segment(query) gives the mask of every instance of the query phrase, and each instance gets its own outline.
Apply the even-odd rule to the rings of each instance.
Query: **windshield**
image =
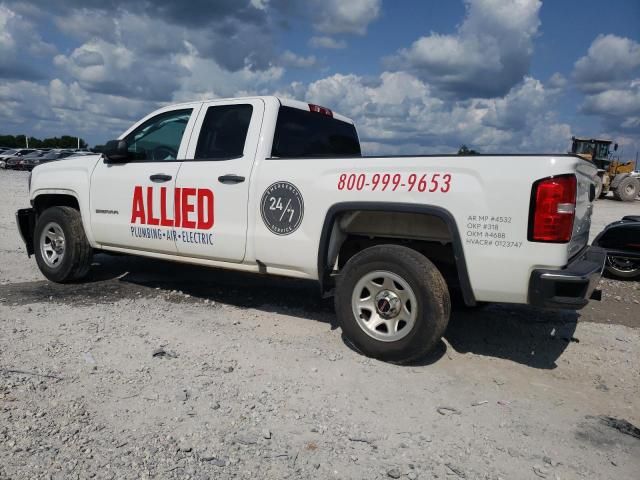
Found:
[[[609,153],[609,144],[603,143],[601,144],[597,144],[596,147],[596,158],[606,159],[608,157]]]
[[[191,115],[192,109],[170,111],[159,114],[148,120],[128,135],[126,139],[130,156],[136,160],[173,160],[177,158],[178,152],[186,126]]]
[[[593,153],[594,146],[592,142],[577,141],[576,143],[575,141],[574,153],[579,154],[589,154],[589,155]]]

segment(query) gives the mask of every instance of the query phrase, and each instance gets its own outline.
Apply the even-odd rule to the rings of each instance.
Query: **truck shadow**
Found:
[[[332,330],[338,329],[332,299],[322,299],[317,284],[309,281],[257,275],[174,263],[137,257],[97,255],[89,278],[81,283],[66,285],[59,285],[44,281],[11,284],[0,287],[0,295],[6,303],[21,305],[50,301],[63,302],[72,305],[93,305],[143,297],[161,298],[174,303],[214,302],[286,315],[327,323]],[[540,369],[552,369],[570,342],[577,341],[574,337],[578,315],[574,312],[544,311],[521,305],[493,304],[482,308],[471,310],[455,308],[444,338],[455,351],[505,359]],[[435,363],[446,354],[447,346],[443,341],[427,358],[415,362],[412,366],[425,366]]]
[[[580,342],[574,336],[579,316],[575,311],[542,310],[524,305],[500,304],[490,304],[483,308],[472,310],[463,309],[453,312],[445,337],[453,349],[459,353],[468,353],[505,359],[539,369],[552,369],[557,367],[556,362],[571,342]]]

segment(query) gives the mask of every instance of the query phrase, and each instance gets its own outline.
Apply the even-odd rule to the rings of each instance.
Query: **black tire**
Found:
[[[80,212],[72,207],[62,206],[47,208],[37,219],[34,235],[34,246],[36,261],[40,270],[47,279],[57,283],[67,283],[81,279],[86,276],[90,269],[92,256],[92,249],[86,237],[82,223]],[[59,226],[64,235],[64,248],[62,257],[54,266],[44,258],[45,254],[41,244],[44,229],[53,225]]]
[[[633,177],[626,177],[620,182],[613,192],[615,199],[621,201],[633,201],[637,198],[640,191],[640,180]]]
[[[606,270],[613,277],[625,279],[640,279],[640,260],[634,261],[630,259],[617,259],[614,257],[607,257],[606,264]]]
[[[405,247],[394,245],[381,245],[368,248],[353,256],[344,267],[336,285],[335,306],[338,321],[346,337],[358,351],[368,356],[394,363],[408,363],[423,357],[435,347],[444,334],[450,317],[451,305],[449,291],[442,275],[432,262],[418,252]],[[414,293],[417,305],[415,323],[405,336],[395,341],[382,341],[372,337],[359,324],[352,307],[352,296],[359,281],[367,275],[379,271],[390,272],[405,281]]]

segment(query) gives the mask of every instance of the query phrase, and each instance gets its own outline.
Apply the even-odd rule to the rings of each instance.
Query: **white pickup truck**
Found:
[[[165,107],[138,121],[117,140],[109,142],[103,154],[55,161],[35,168],[29,181],[31,207],[17,212],[17,221],[29,255],[34,254],[41,272],[54,282],[77,282],[89,272],[93,252],[118,252],[194,264],[319,281],[322,294],[334,294],[338,322],[354,346],[367,355],[393,362],[410,362],[432,349],[444,333],[450,314],[452,296],[471,307],[481,302],[510,302],[544,307],[580,309],[587,303],[602,272],[605,256],[602,250],[587,246],[595,189],[593,164],[573,155],[460,155],[363,157],[353,121],[320,106],[272,97],[256,97],[187,103]]]

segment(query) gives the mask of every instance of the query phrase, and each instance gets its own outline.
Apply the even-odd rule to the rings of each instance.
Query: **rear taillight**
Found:
[[[528,238],[529,241],[541,242],[564,243],[569,242],[572,234],[575,215],[577,182],[575,175],[561,175],[540,180],[534,183],[532,191]]]

